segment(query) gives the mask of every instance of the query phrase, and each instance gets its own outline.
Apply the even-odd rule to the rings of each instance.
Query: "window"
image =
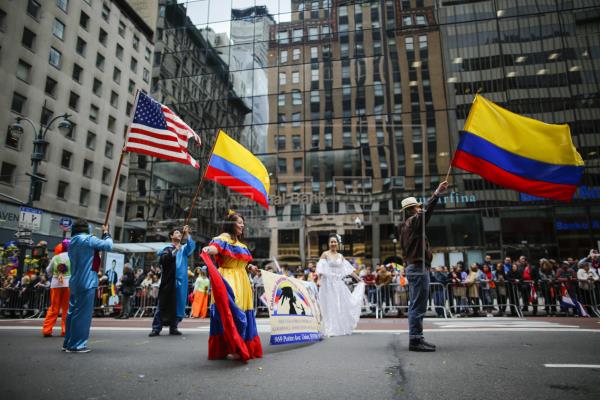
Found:
[[[97,53],[96,63],[96,67],[102,71],[104,70],[105,61],[105,57],[100,53]]]
[[[413,51],[414,49],[414,41],[413,37],[405,37],[405,42],[406,50],[409,51]]]
[[[278,97],[278,106],[285,106],[285,94],[279,94]]]
[[[301,121],[301,114],[298,112],[292,114],[292,127],[300,127]]]
[[[123,21],[119,21],[119,25],[118,30],[119,35],[124,38],[125,37],[126,27],[125,23]]]
[[[98,107],[92,104],[90,107],[90,112],[89,119],[92,121],[97,123],[98,119],[99,109]]]
[[[102,92],[102,83],[99,79],[95,78],[94,77],[93,86],[93,93],[98,96],[100,97]]]
[[[37,19],[39,15],[39,11],[41,8],[40,2],[39,4],[38,1],[32,0],[28,0],[27,11],[28,14],[33,17]]]
[[[302,93],[298,90],[294,90],[292,93],[292,104],[295,105],[302,105]]]
[[[129,102],[127,102],[126,105],[126,115],[129,116],[131,115],[132,107],[133,109],[133,104]]]
[[[0,182],[11,185],[13,184],[15,172],[16,170],[16,165],[11,164],[7,162],[2,162],[2,165],[0,171]]]
[[[297,150],[301,149],[301,136],[299,135],[293,135],[292,138],[292,144],[293,150]]]
[[[138,63],[136,59],[132,57],[131,59],[130,66],[130,70],[135,73],[137,72],[137,67]]]
[[[286,73],[284,72],[280,72],[279,75],[279,85],[285,85],[286,83]]]
[[[105,3],[104,5],[103,3],[102,13],[102,15],[101,13],[103,19],[108,22],[110,15],[110,7]]]
[[[294,43],[303,41],[302,40],[303,34],[303,30],[302,28],[300,29],[295,29],[293,30],[292,39]]]
[[[133,95],[135,87],[135,83],[134,81],[130,79],[128,85],[128,92]]]
[[[25,96],[23,96],[16,92],[14,92],[11,106],[11,110],[17,113],[23,113],[25,104],[27,99]]]
[[[22,60],[19,60],[17,68],[17,72],[16,74],[17,78],[28,83],[29,83],[30,79],[31,69],[31,65]]]
[[[302,158],[294,158],[293,160],[294,172],[298,173],[302,172]]]
[[[70,152],[66,150],[63,150],[62,152],[61,161],[61,165],[62,167],[67,169],[71,169],[72,158],[73,154]]]
[[[277,39],[280,44],[288,44],[289,42],[289,35],[288,31],[279,31],[277,34]]]
[[[90,131],[87,132],[86,141],[86,147],[89,149],[94,150],[96,147],[96,134]]]
[[[427,25],[426,17],[423,15],[416,15],[416,25]]]
[[[135,34],[134,33],[133,40],[133,47],[136,51],[139,50],[139,45],[140,41],[139,37]]]
[[[64,36],[65,26],[60,20],[56,19],[55,19],[53,23],[53,26],[52,31],[53,35],[62,40],[64,40]]]
[[[113,143],[109,141],[107,141],[105,147],[105,157],[112,159],[113,157]]]
[[[73,67],[73,71],[72,78],[77,82],[81,83],[83,68],[77,64],[74,64]]]
[[[68,0],[57,0],[56,2],[58,7],[63,11],[66,13],[68,12]]]
[[[143,71],[143,81],[147,83],[149,82],[150,77],[150,73],[148,69],[144,68]]]
[[[107,37],[108,36],[107,32],[100,28],[99,32],[99,36],[98,39],[101,44],[106,47]]]
[[[44,126],[47,126],[48,123],[51,119],[53,115],[53,111],[48,108],[44,106],[42,108],[40,119],[40,124]]]
[[[316,47],[311,47],[311,61],[314,61],[318,59],[318,48]]]
[[[67,198],[67,195],[69,184],[68,182],[60,181],[58,182],[57,193],[57,198],[64,200]]]
[[[51,78],[52,77],[47,77],[46,80],[45,89],[45,93],[51,96],[51,97],[55,97],[56,95],[57,81]]]
[[[103,211],[102,212],[106,211],[108,199],[108,196],[104,195],[101,194],[99,200],[99,211]]]
[[[144,59],[149,62],[151,58],[152,53],[149,47],[146,47],[145,50]]]
[[[319,36],[319,28],[317,27],[310,27],[309,30],[309,40],[314,41],[314,40],[318,40]]]
[[[83,11],[81,11],[80,16],[80,27],[81,27],[86,30],[90,29],[89,28],[89,22],[90,18],[88,14],[87,14]]]
[[[278,169],[280,173],[287,173],[287,163],[285,158],[278,158]]]
[[[298,61],[296,60],[300,60],[300,57],[301,53],[300,49],[296,48],[294,49],[293,50],[293,60]]]
[[[116,57],[120,60],[122,61],[123,59],[123,51],[124,51],[123,47],[118,44],[117,43],[116,50]]]
[[[82,188],[81,189],[80,194],[79,203],[81,206],[85,206],[87,207],[89,203],[89,198],[90,192],[88,189]]]
[[[8,127],[5,143],[6,147],[12,148],[18,150],[19,150],[20,136],[20,134],[15,133],[11,131],[10,126]]]
[[[26,28],[24,28],[22,38],[22,45],[31,50],[33,50],[34,45],[36,36],[36,34],[30,30]]]
[[[80,96],[74,92],[71,91],[70,93],[69,102],[69,107],[74,110],[77,111],[78,111],[79,106],[79,102]]]
[[[298,71],[294,71],[293,73],[292,71],[292,83],[299,83],[299,75],[300,75]]]
[[[403,25],[405,26],[409,26],[413,25],[412,16],[413,15],[407,15],[403,17]]]
[[[93,171],[93,161],[91,161],[87,159],[84,160],[83,169],[83,173],[82,171],[83,176],[88,177],[92,177]]]
[[[121,174],[119,178],[119,183],[118,183],[120,191],[121,190],[125,190],[126,188],[127,178],[126,176]]]
[[[139,196],[145,196],[146,194],[146,180],[144,179],[138,179],[137,182],[137,189]]]
[[[277,141],[277,150],[282,151],[284,151],[286,147],[286,140],[285,136],[281,135],[280,135],[276,137]]]
[[[102,174],[102,183],[105,184],[110,184],[110,177],[111,171],[109,168],[103,167]]]
[[[117,200],[116,210],[116,214],[120,216],[123,215],[124,203],[122,200]]]
[[[115,131],[116,124],[116,120],[113,116],[109,116],[108,118],[107,127],[108,130],[114,133]]]
[[[53,66],[59,69],[61,68],[61,56],[62,56],[61,52],[57,50],[53,47],[50,48],[49,57],[49,63]]]
[[[111,106],[112,106],[116,108],[118,107],[118,103],[119,97],[117,93],[113,91],[111,91],[111,97],[110,102]]]
[[[115,67],[114,66],[113,75],[113,80],[115,83],[120,84],[121,78],[121,71],[119,68]]]
[[[280,52],[280,63],[287,63],[288,55],[288,54],[287,50],[283,50],[281,51]]]
[[[85,57],[87,43],[80,37],[77,38],[76,46],[76,50],[77,54],[81,55],[81,56]]]

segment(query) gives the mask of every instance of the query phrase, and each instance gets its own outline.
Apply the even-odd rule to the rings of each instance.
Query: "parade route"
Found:
[[[207,361],[208,320],[186,320],[180,325],[185,335],[148,338],[150,319],[117,320],[105,318],[94,320],[89,345],[94,350],[87,354],[67,354],[60,351],[61,337],[42,338],[40,331],[41,320],[0,320],[0,346],[5,362],[0,365],[2,398],[13,399],[107,399],[111,398],[150,399],[174,398],[179,399],[277,399],[281,398],[340,399],[465,399],[505,397],[515,399],[590,399],[600,394],[598,383],[600,356],[600,323],[595,319],[567,318],[535,318],[426,319],[426,338],[439,346],[436,353],[408,353],[405,319],[362,319],[356,332],[351,336],[331,338],[309,345],[269,346],[268,319],[259,319],[258,323],[265,352],[264,358],[244,364],[232,361]],[[547,367],[559,364],[589,367]]]

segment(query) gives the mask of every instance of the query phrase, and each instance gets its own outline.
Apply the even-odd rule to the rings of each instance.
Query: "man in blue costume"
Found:
[[[169,236],[172,242],[158,252],[162,271],[161,276],[161,281],[159,289],[158,306],[152,324],[152,330],[149,336],[152,337],[159,335],[164,325],[168,325],[170,335],[181,335],[181,333],[177,328],[178,323],[182,320],[185,315],[185,307],[187,302],[188,290],[188,258],[193,252],[195,248],[195,243],[190,234],[190,228],[186,225],[183,229],[183,233],[178,229],[174,229],[169,232]],[[185,244],[182,243],[182,239],[185,239]]]
[[[93,267],[94,251],[111,251],[113,243],[108,230],[108,225],[102,225],[103,234],[101,239],[91,236],[89,223],[83,219],[77,219],[72,228],[72,238],[68,250],[68,255],[71,262],[71,275],[69,283],[70,292],[69,307],[66,322],[66,332],[62,350],[69,352],[86,353],[90,351],[87,345],[91,324],[96,290],[98,286],[98,279],[97,270]]]

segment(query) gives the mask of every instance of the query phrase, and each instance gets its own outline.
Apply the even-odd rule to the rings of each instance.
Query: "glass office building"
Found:
[[[492,185],[475,176],[454,169],[450,176],[451,188],[430,223],[430,239],[438,254],[435,262],[446,263],[460,259],[479,261],[484,255],[577,256],[600,240],[600,212],[598,180],[600,129],[599,99],[600,7],[592,1],[508,1],[380,0],[376,1],[192,0],[188,1],[159,1],[159,16],[184,13],[185,18],[156,30],[163,37],[198,37],[193,47],[168,43],[159,56],[163,64],[169,60],[199,60],[197,66],[175,75],[153,73],[155,86],[177,91],[178,95],[167,97],[173,106],[206,115],[190,123],[202,136],[204,149],[209,150],[219,128],[236,137],[263,159],[271,175],[271,208],[265,211],[234,194],[204,196],[198,206],[208,217],[196,222],[207,236],[218,231],[216,220],[229,207],[247,214],[248,240],[257,258],[274,257],[293,265],[317,258],[325,248],[329,232],[342,234],[345,255],[379,263],[399,253],[396,243],[400,201],[408,195],[426,199],[445,176],[464,120],[476,92],[518,113],[552,123],[570,123],[575,144],[587,163],[583,185],[572,203],[562,204],[536,199]],[[193,83],[199,87],[197,91],[182,90]],[[204,91],[216,82],[218,90]],[[177,185],[178,174],[169,177]],[[217,111],[221,116],[208,118]]]

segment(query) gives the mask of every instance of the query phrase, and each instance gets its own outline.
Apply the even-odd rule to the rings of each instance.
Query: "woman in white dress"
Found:
[[[350,335],[356,326],[360,317],[364,294],[365,286],[364,282],[356,275],[352,266],[338,251],[340,240],[339,235],[331,234],[329,238],[329,250],[322,254],[316,268],[319,279],[319,301],[323,320],[324,336]],[[359,282],[352,293],[342,279],[349,275]]]

